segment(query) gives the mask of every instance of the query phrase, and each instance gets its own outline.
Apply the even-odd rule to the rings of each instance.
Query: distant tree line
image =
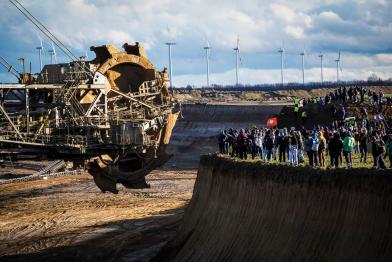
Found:
[[[282,84],[267,84],[245,85],[238,85],[240,86],[232,85],[217,85],[215,84],[210,87],[203,87],[199,88],[190,86],[184,87],[174,88],[177,90],[190,90],[197,89],[223,91],[266,91],[289,90],[295,89],[304,90],[309,90],[319,88],[336,88],[342,86],[383,86],[392,87],[392,79],[384,80],[378,78],[373,77],[369,77],[367,81],[363,80],[359,81],[350,81],[328,82],[321,83],[319,82],[311,82],[304,85],[299,83],[285,83],[282,87]]]

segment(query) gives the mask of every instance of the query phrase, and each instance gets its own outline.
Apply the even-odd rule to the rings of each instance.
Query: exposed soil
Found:
[[[175,95],[178,100],[183,103],[218,103],[247,104],[284,103],[291,100],[295,97],[307,98],[320,96],[324,96],[334,90],[333,88],[315,88],[310,90],[296,89],[269,91],[225,91],[206,89],[181,89],[175,90]],[[392,87],[376,87],[369,87],[372,91],[379,92],[381,91],[385,94],[392,94]]]
[[[119,185],[120,194],[102,194],[88,174],[19,183],[0,185],[0,260],[17,261],[93,260],[106,261],[146,261],[153,257],[168,240],[174,237],[185,207],[188,203],[191,197],[200,155],[216,151],[216,135],[221,129],[230,127],[239,128],[251,125],[263,125],[268,117],[279,112],[282,106],[183,105],[183,118],[178,121],[173,131],[171,142],[168,151],[174,155],[164,166],[147,177],[147,182],[151,184],[151,189],[127,189]],[[2,170],[10,174],[8,178],[15,178],[22,170],[8,167]],[[31,169],[24,173],[35,173]],[[32,160],[31,165],[38,164]]]
[[[216,136],[223,128],[240,128],[263,125],[268,117],[279,113],[282,108],[281,103],[269,103],[265,105],[183,105],[183,118],[178,121],[174,129],[168,152],[174,155],[164,166],[147,176],[147,181],[152,187],[148,189],[127,189],[119,185],[119,195],[104,194],[96,187],[90,175],[86,174],[4,185],[0,185],[0,260],[13,261],[60,261],[69,260],[96,261],[147,261],[156,255],[162,247],[176,235],[176,231],[181,222],[184,211],[192,196],[200,155],[216,151],[217,147]],[[7,174],[4,179],[12,178],[21,170],[5,168],[3,174]],[[218,191],[205,192],[207,198],[209,193]],[[246,189],[248,185],[244,184],[242,188]],[[210,202],[213,206],[219,202]],[[199,192],[198,197],[204,195]],[[227,208],[233,203],[229,202]],[[221,227],[219,222],[216,227]],[[227,179],[227,185],[231,182]]]
[[[162,249],[154,261],[392,261],[392,226],[391,221],[392,211],[392,177],[389,170],[360,169],[332,169],[322,170],[309,167],[294,167],[253,162],[236,161],[223,156],[202,156],[192,199],[186,211],[177,237]]]
[[[167,151],[175,156],[164,166],[170,168],[174,167],[179,168],[197,168],[198,166],[200,155],[211,153],[216,151],[217,147],[217,135],[221,130],[231,128],[250,128],[254,126],[263,126],[268,118],[276,114],[282,109],[282,105],[218,105],[184,104],[182,107],[182,116],[177,123],[173,131],[172,138]]]
[[[309,118],[304,122],[301,118],[299,114],[297,116],[294,112],[294,106],[287,106],[283,107],[281,111],[278,115],[278,128],[289,127],[299,127],[303,126],[307,128],[312,128],[316,125],[325,126],[330,126],[334,120],[333,113],[333,106],[337,109],[341,107],[342,105],[338,103],[332,103],[324,106],[320,106],[319,104],[310,103],[301,108],[301,113],[303,109],[306,112]],[[345,106],[346,113],[346,117],[354,117],[360,121],[363,117],[360,111],[361,107],[366,108],[368,113],[368,119],[374,119],[375,115],[382,113],[386,119],[392,119],[392,106],[384,106],[380,112],[378,111],[378,107],[374,105],[371,105],[367,102],[359,104],[355,104],[347,103]]]
[[[176,227],[183,214],[183,209],[191,197],[196,171],[192,170],[184,171],[163,171],[155,170],[147,179],[151,185],[151,189],[135,190],[121,188],[119,195],[101,193],[88,174],[44,180],[4,185],[0,185],[0,258],[9,261],[58,261],[62,260],[127,261],[146,261],[157,252],[162,245],[175,234]]]

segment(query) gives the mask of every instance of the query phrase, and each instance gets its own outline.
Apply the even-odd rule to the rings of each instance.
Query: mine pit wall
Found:
[[[209,104],[183,104],[182,107],[184,119],[188,119],[193,121],[212,122],[217,122],[240,123],[246,122],[249,125],[255,124],[260,125],[264,125],[268,117],[270,117],[280,112],[282,105],[231,105]]]
[[[235,128],[247,128],[255,126],[264,126],[266,122],[267,118],[279,113],[283,106],[279,105],[232,105],[188,104],[182,104],[182,117],[180,116],[173,130],[171,140],[167,148],[167,152],[174,155],[173,159],[168,162],[166,166],[176,165],[181,168],[197,168],[201,154],[207,154],[218,150],[216,136],[222,129]]]
[[[174,261],[392,261],[392,175],[390,170],[384,171],[369,169],[355,169],[319,170],[310,168],[269,165],[256,162],[240,162],[213,155],[215,156],[202,156],[192,199],[185,213],[183,223],[175,240],[169,243],[158,256],[159,260]]]

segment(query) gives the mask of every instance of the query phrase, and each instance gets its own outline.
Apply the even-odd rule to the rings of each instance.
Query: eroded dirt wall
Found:
[[[384,171],[370,169],[336,170],[316,170],[311,168],[268,165],[257,163],[238,162],[217,156],[202,156],[192,199],[186,211],[183,223],[175,240],[168,244],[158,256],[158,260],[181,261],[392,261],[392,175],[390,170]]]
[[[251,106],[237,105],[210,105],[184,104],[182,107],[182,116],[180,116],[173,130],[171,139],[166,151],[175,157],[169,161],[166,166],[170,166],[174,165],[181,168],[197,168],[199,160],[201,154],[207,154],[218,150],[217,140],[216,137],[221,130],[231,128],[247,128],[255,126],[263,126],[266,122],[267,118],[280,112],[282,106],[276,105],[255,105]]]

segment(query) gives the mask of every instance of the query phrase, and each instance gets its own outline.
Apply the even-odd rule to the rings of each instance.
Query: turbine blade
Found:
[[[51,43],[52,49],[54,54],[56,54],[55,47],[53,43],[54,42]]]

